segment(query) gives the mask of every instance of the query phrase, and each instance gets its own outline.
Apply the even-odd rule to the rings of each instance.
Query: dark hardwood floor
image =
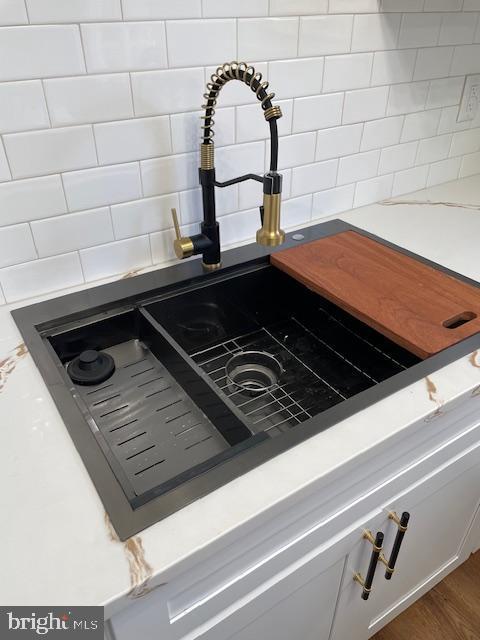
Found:
[[[463,564],[414,604],[374,636],[371,640],[480,640],[480,550]]]

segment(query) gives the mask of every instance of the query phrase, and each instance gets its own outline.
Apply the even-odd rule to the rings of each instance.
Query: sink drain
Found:
[[[228,361],[225,367],[225,372],[230,383],[249,395],[254,396],[268,391],[277,385],[283,372],[283,369],[279,361],[272,355],[266,352],[258,351],[244,351],[236,354]]]

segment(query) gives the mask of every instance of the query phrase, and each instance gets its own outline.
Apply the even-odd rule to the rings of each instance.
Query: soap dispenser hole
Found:
[[[248,395],[255,396],[270,391],[278,385],[283,369],[279,361],[272,355],[266,352],[258,351],[243,351],[234,355],[227,363],[225,367],[226,376],[230,384],[236,387]]]
[[[451,318],[443,322],[443,326],[448,329],[455,329],[475,319],[477,316],[474,312],[466,311]]]

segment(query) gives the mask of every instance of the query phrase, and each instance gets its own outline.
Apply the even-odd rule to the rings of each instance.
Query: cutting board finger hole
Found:
[[[458,314],[442,323],[445,328],[450,329],[455,329],[477,318],[477,315],[473,312],[469,311],[465,311],[464,313]]]

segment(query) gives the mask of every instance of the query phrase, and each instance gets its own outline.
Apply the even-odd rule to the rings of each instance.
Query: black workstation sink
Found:
[[[164,270],[162,285],[153,273],[13,312],[16,320],[60,410],[119,535],[123,539],[284,450],[408,384],[470,349],[473,338],[424,362],[271,265],[262,249],[248,247],[233,253],[230,267],[214,274],[202,275],[197,262]],[[336,222],[305,230],[306,239],[313,239],[352,227]]]

